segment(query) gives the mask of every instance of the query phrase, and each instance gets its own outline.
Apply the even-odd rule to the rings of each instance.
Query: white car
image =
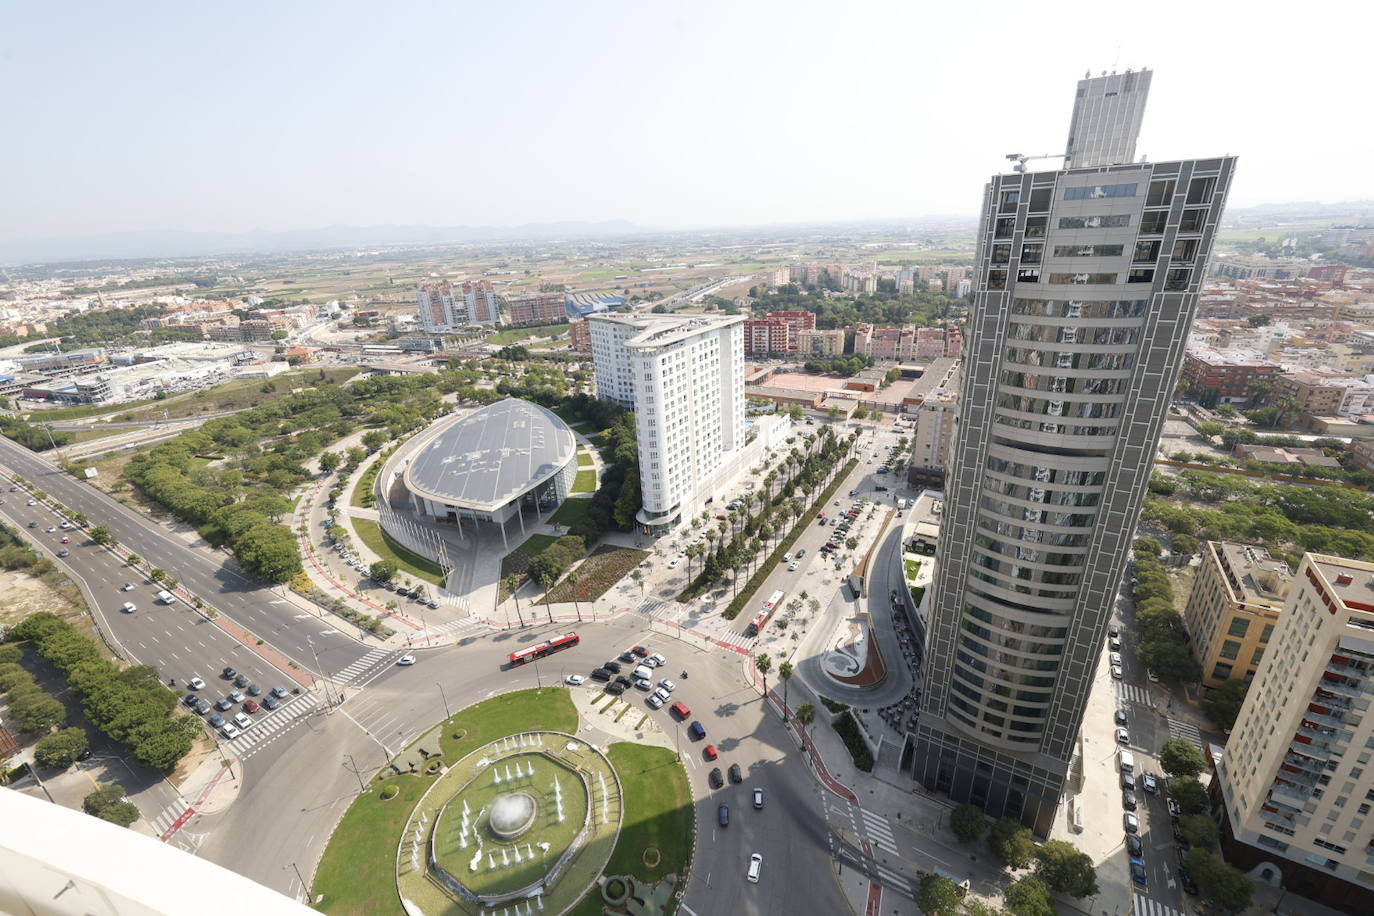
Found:
[[[795,571],[799,568],[800,562],[794,559],[787,567],[788,571]]]
[[[240,730],[234,725],[226,722],[221,728],[220,731],[223,737],[228,740],[231,740],[235,738],[240,734]]]
[[[666,659],[661,653],[654,653],[645,659],[645,663],[650,665],[652,667],[661,667],[666,665]]]
[[[1121,654],[1118,652],[1110,652],[1109,658],[1112,665],[1121,666],[1123,662]]]
[[[669,693],[675,690],[675,686],[674,682],[666,678],[659,681],[659,686]]]
[[[1122,745],[1127,745],[1129,742],[1129,737],[1127,729],[1122,727],[1117,727],[1115,733],[1117,742]]]
[[[1156,673],[1149,669],[1147,669],[1147,674],[1149,681],[1156,683],[1160,680]]]
[[[68,530],[73,527],[72,523],[68,521],[61,522],[60,528],[64,530]]]
[[[194,676],[189,680],[189,685],[192,690],[197,690],[205,688],[205,682],[198,676]]]
[[[1123,679],[1123,668],[1118,664],[1112,664],[1110,668],[1112,678],[1120,680]]]
[[[584,683],[584,677],[577,674],[567,675],[565,682],[571,686],[578,686]]]
[[[27,506],[34,506],[38,503],[36,499],[30,498],[27,502]]]
[[[124,602],[122,609],[124,613],[132,613],[136,611],[136,606],[131,602]]]
[[[1157,784],[1156,779],[1153,773],[1145,772],[1142,777],[1142,784],[1144,789],[1149,792],[1154,793],[1157,788]]]
[[[236,726],[242,730],[249,728],[253,723],[251,718],[247,714],[240,712],[235,714],[233,718]]]
[[[1137,834],[1139,827],[1139,822],[1136,814],[1128,811],[1124,813],[1124,825],[1126,833]]]
[[[657,699],[660,705],[670,699],[671,695],[669,691],[661,687],[653,692],[652,697]]]
[[[668,564],[668,568],[672,569],[676,568],[679,563],[678,559],[674,557]]]
[[[132,591],[136,586],[132,583],[124,583],[121,587],[121,591],[126,592]]]
[[[783,555],[782,559],[783,563],[792,560],[792,552],[788,552]]]
[[[400,666],[408,666],[413,665],[416,661],[416,656],[409,654],[407,654],[398,659],[396,664]]]
[[[756,853],[751,854],[747,874],[748,881],[752,883],[759,883],[761,871],[762,858],[761,854]]]
[[[652,709],[658,709],[662,707],[665,701],[656,693],[646,696],[646,702],[650,707]]]

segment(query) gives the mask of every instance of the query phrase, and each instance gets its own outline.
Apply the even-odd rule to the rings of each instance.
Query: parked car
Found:
[[[121,591],[125,592],[132,591],[135,587],[133,583],[125,582],[121,587]]]
[[[647,649],[643,646],[637,645],[630,649],[631,653],[641,658],[645,657],[649,654]]]
[[[278,698],[284,698],[288,695],[288,691],[284,687],[276,686],[272,688],[271,694]]]
[[[1143,862],[1138,859],[1130,859],[1130,870],[1132,881],[1143,888],[1147,886],[1147,873]]]
[[[1122,798],[1124,808],[1129,811],[1135,811],[1137,808],[1137,799],[1134,791],[1124,789]]]
[[[1129,811],[1124,813],[1123,817],[1124,827],[1127,833],[1138,834],[1139,824],[1137,815]]]
[[[625,687],[618,683],[614,682],[605,684],[604,691],[614,696],[618,696],[624,693]]]
[[[196,702],[193,707],[199,715],[205,715],[211,711],[212,707],[206,700],[198,697]]]
[[[662,707],[664,700],[655,693],[646,697],[646,702],[650,708],[656,710]]]
[[[638,689],[646,691],[650,691],[653,689],[653,685],[650,680],[643,678],[635,678],[633,682],[633,686]]]
[[[269,711],[274,710],[281,705],[281,700],[277,697],[273,695],[267,695],[262,702],[262,707]]]
[[[188,693],[183,697],[183,702],[187,707],[194,708],[199,698],[195,693]]]
[[[799,561],[793,560],[787,567],[787,571],[796,571],[799,567],[800,564]]]
[[[658,686],[668,693],[670,693],[675,690],[675,683],[671,680],[667,678],[660,680]]]
[[[694,720],[689,727],[689,737],[693,740],[703,740],[706,736],[706,731],[699,721]]]
[[[1142,774],[1142,784],[1144,789],[1149,792],[1154,793],[1157,787],[1156,779],[1153,773],[1147,772]]]
[[[1198,887],[1189,870],[1185,867],[1180,867],[1178,873],[1180,884],[1186,893],[1192,896],[1198,896],[1199,892]]]
[[[214,704],[216,708],[222,711],[227,711],[233,706],[233,702],[228,696],[219,698]]]
[[[192,690],[197,690],[205,688],[205,682],[198,676],[194,676],[189,680],[189,685]]]
[[[609,681],[612,676],[611,672],[603,668],[597,668],[590,671],[590,676],[593,680],[602,681]]]
[[[1135,788],[1135,777],[1130,773],[1122,773],[1121,778],[1121,785],[1123,789],[1134,790]]]
[[[232,740],[240,734],[240,730],[234,725],[230,723],[225,723],[220,729],[221,735],[227,740]]]
[[[226,666],[222,671],[221,677],[224,679],[231,680],[238,675],[236,671],[233,667]]]
[[[754,787],[752,794],[753,806],[755,809],[760,810],[764,807],[763,792],[762,788]]]
[[[568,675],[565,681],[568,685],[573,686],[581,685],[584,681],[583,676],[576,674]]]
[[[666,665],[666,657],[658,653],[654,653],[645,659],[645,663],[650,665],[652,667],[661,667]]]
[[[1138,859],[1143,858],[1144,850],[1143,842],[1137,834],[1126,834],[1125,839],[1128,852],[1130,857]]]
[[[741,769],[738,763],[732,763],[728,769],[728,775],[731,783],[738,784],[742,782],[742,776]]]
[[[256,713],[261,708],[255,700],[249,699],[244,703],[242,708],[249,713]]]
[[[1129,744],[1129,735],[1126,728],[1118,727],[1115,731],[1116,739],[1119,744],[1124,745]]]
[[[1120,726],[1126,726],[1128,717],[1126,710],[1118,708],[1115,712],[1115,723]]]
[[[633,685],[630,678],[624,675],[619,675],[614,678],[614,683],[620,686],[624,689],[628,688]]]
[[[228,699],[235,703],[239,703],[244,702],[245,696],[240,690],[233,690],[228,695]]]
[[[603,663],[602,668],[611,672],[618,674],[622,671],[622,667],[617,661],[610,661]]]
[[[211,727],[215,728],[219,728],[226,722],[222,715],[215,713],[208,718],[207,720]]]
[[[262,695],[263,691],[261,687],[254,683],[248,686],[246,690],[247,694],[252,697],[256,697]]]
[[[747,872],[747,880],[751,883],[759,883],[761,874],[762,856],[756,852],[750,855],[750,860]]]
[[[234,715],[233,720],[236,726],[240,729],[246,729],[252,726],[252,719],[242,711]]]
[[[706,760],[713,761],[717,759],[718,753],[714,745],[708,745],[704,749],[703,753]]]
[[[133,613],[137,610],[136,605],[131,602],[125,601],[122,606],[122,611],[125,613]]]
[[[727,827],[729,823],[729,809],[727,804],[720,804],[718,810],[718,822],[721,827]]]
[[[709,776],[709,782],[712,789],[718,789],[723,786],[724,780],[720,769],[718,767],[711,770]]]

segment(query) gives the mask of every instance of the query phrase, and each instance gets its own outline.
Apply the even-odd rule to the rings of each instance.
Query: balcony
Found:
[[[1300,811],[1311,793],[1310,789],[1305,791],[1296,787],[1275,784],[1271,789],[1269,795],[1269,803],[1281,806],[1290,806]]]
[[[1342,675],[1336,675],[1341,680],[1333,680],[1325,677],[1320,684],[1321,689],[1349,698],[1361,698],[1365,697],[1365,692],[1361,687],[1361,679]]]
[[[1314,693],[1311,703],[1343,711],[1350,711],[1353,707],[1350,699],[1337,695],[1333,692],[1328,693],[1324,687],[1319,687]]]
[[[1345,724],[1341,715],[1335,712],[1325,714],[1316,712],[1310,709],[1303,714],[1305,719],[1319,724],[1338,729],[1343,728]]]
[[[1328,742],[1312,743],[1304,743],[1295,741],[1290,746],[1290,752],[1299,753],[1321,761],[1327,761],[1333,758],[1340,759],[1342,751],[1333,747]]]

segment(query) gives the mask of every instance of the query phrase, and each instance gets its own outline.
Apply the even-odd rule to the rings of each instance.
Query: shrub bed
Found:
[[[871,772],[874,765],[874,760],[871,753],[860,732],[860,726],[852,711],[847,710],[831,721],[833,726],[842,739],[856,767],[863,772]]]

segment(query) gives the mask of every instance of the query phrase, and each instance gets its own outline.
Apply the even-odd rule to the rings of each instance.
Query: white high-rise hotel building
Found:
[[[681,317],[597,315],[590,318],[590,334],[598,396],[635,411],[643,502],[638,518],[642,533],[657,535],[669,532],[693,515],[721,484],[721,473],[731,465],[731,455],[745,446],[744,347],[744,316],[699,316]]]

